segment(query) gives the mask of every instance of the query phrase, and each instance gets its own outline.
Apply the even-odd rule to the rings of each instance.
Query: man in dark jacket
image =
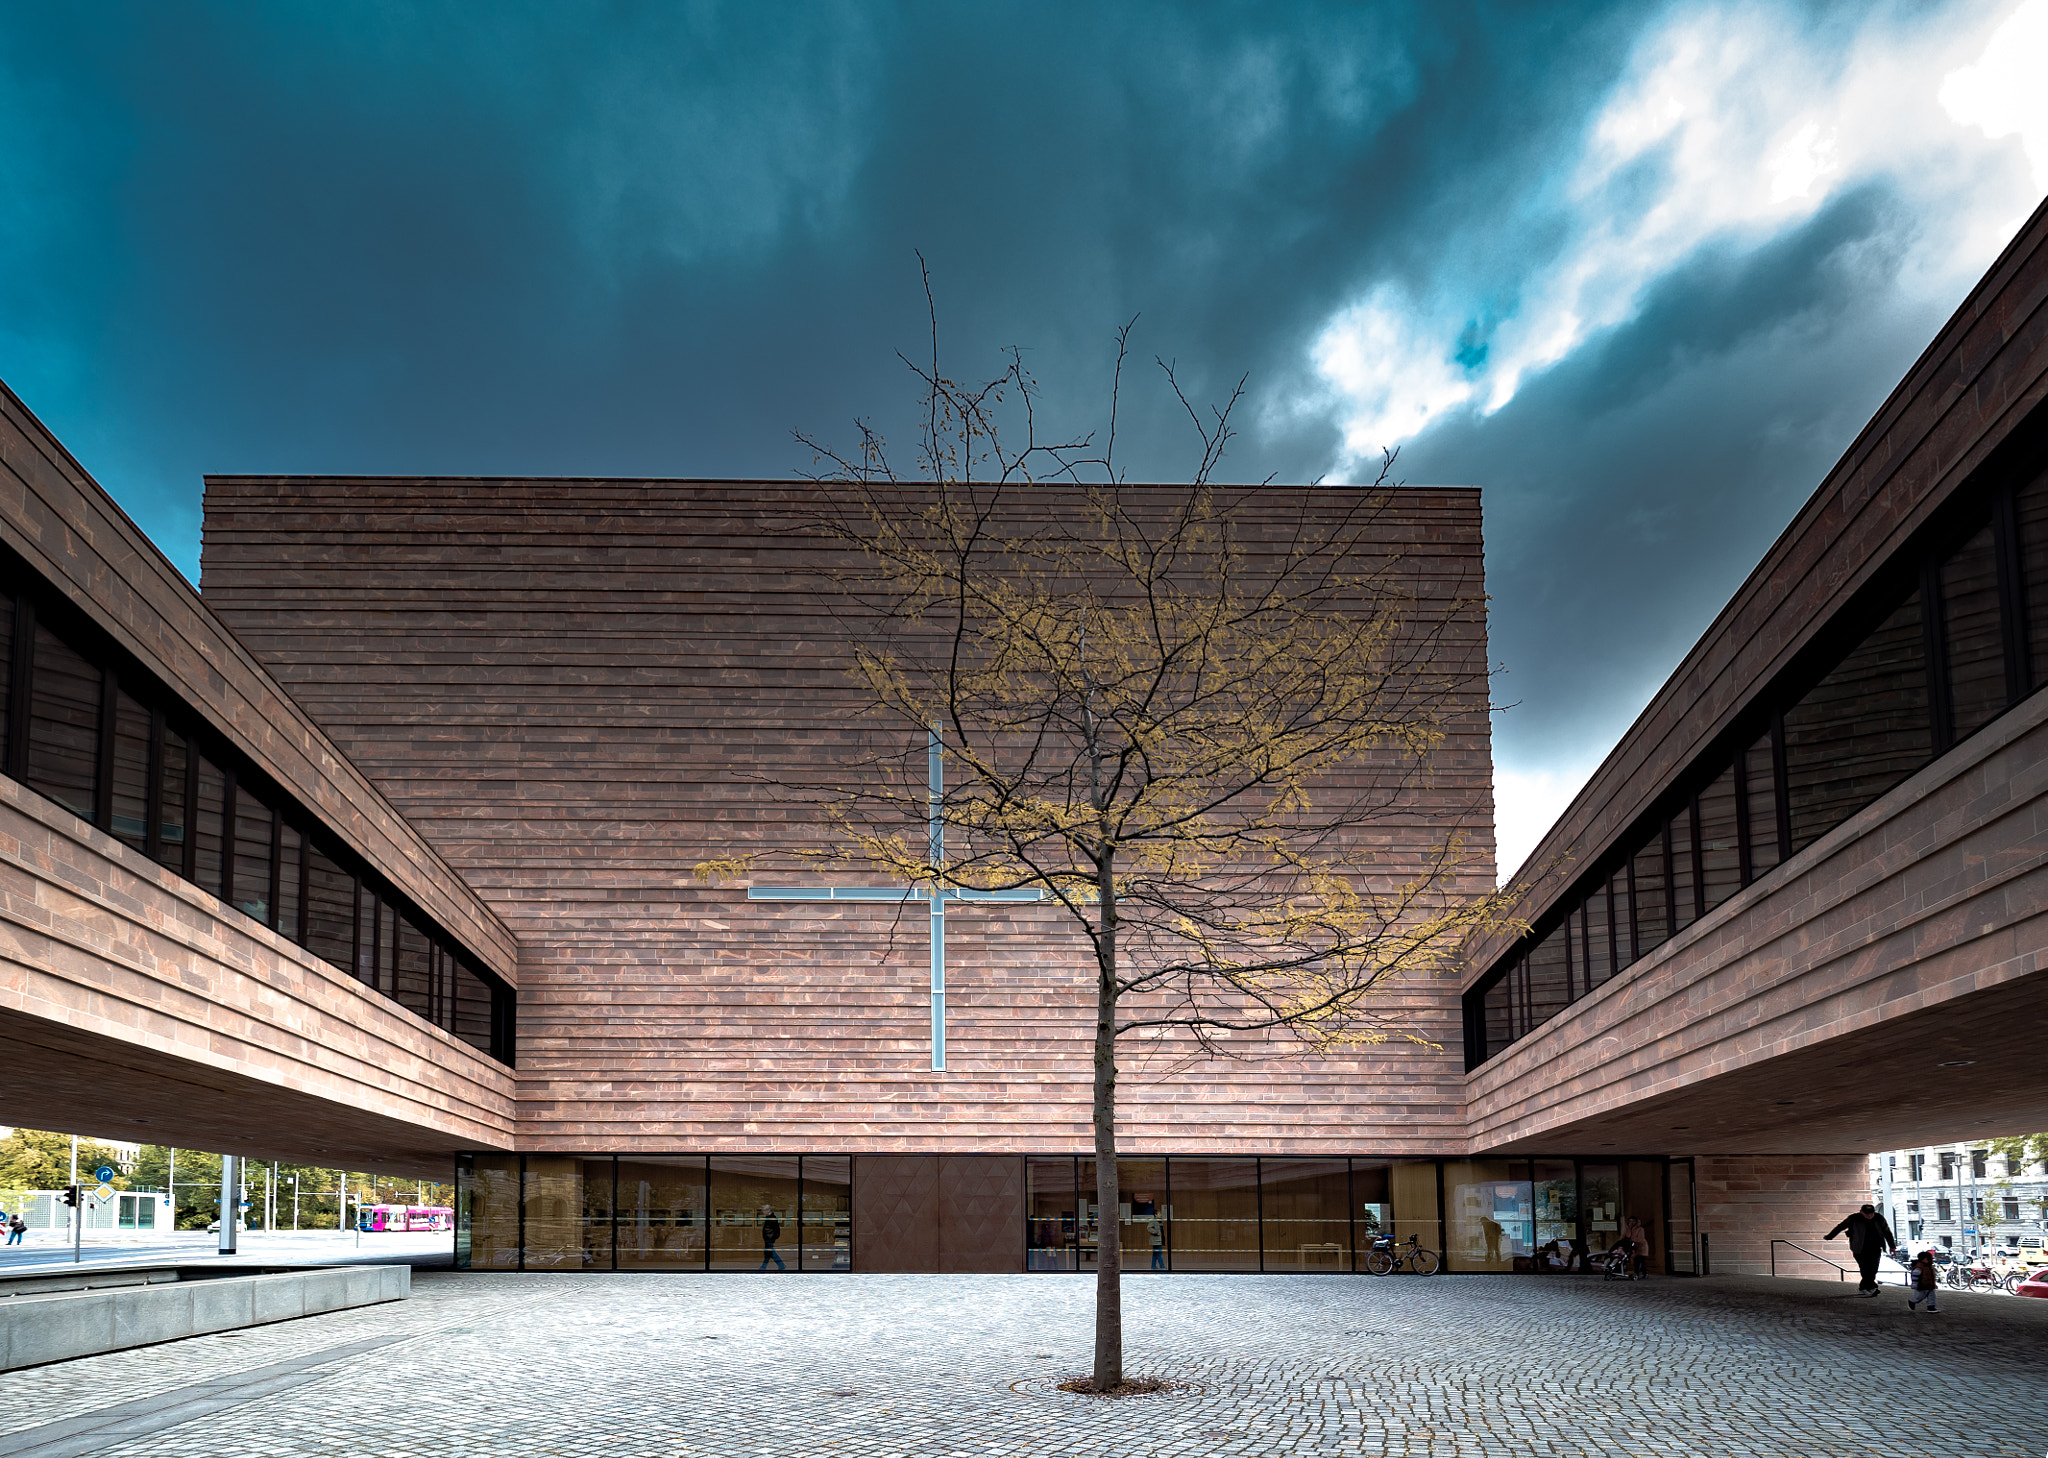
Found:
[[[1884,1219],[1871,1204],[1866,1203],[1829,1232],[1826,1239],[1832,1239],[1846,1231],[1850,1248],[1862,1273],[1858,1294],[1875,1297],[1878,1293],[1877,1272],[1881,1258],[1896,1246],[1895,1236]]]
[[[776,1244],[782,1231],[781,1223],[770,1203],[762,1203],[759,1225],[764,1245],[764,1256],[759,1269],[765,1271],[772,1260],[777,1270],[786,1270],[786,1265],[776,1248]]]

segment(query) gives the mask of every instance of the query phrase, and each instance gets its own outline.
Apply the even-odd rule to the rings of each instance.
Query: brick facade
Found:
[[[949,915],[949,1072],[929,1072],[924,919],[885,906],[748,904],[741,888],[698,885],[692,865],[737,850],[774,853],[816,841],[816,814],[782,804],[768,783],[794,765],[811,775],[870,732],[850,722],[847,669],[859,614],[831,574],[848,564],[842,550],[804,527],[818,488],[772,483],[210,479],[203,588],[208,602],[513,930],[520,941],[520,1141],[527,1148],[1010,1152],[1087,1147],[1093,971],[1077,939],[1050,908],[981,906]],[[1455,988],[1443,983],[1397,987],[1387,1004],[1402,1026],[1441,1047],[1396,1042],[1346,1058],[1255,1059],[1174,1071],[1159,1049],[1138,1048],[1123,1090],[1123,1138],[1132,1150],[1449,1152],[1463,1139]],[[1476,492],[1402,491],[1375,523],[1423,622],[1446,627],[1442,662],[1471,674],[1472,687],[1430,781],[1375,828],[1387,883],[1415,873],[1446,834],[1462,831],[1474,856],[1464,889],[1490,886],[1490,764],[1483,702],[1484,626]],[[1038,493],[1030,509],[1064,509],[1057,493]],[[766,880],[816,879],[792,867]]]
[[[343,974],[29,790],[0,778],[0,1097],[11,1116],[137,1142],[159,1142],[197,1130],[226,1150],[290,1150],[331,1166],[376,1162],[393,1171],[445,1178],[450,1147],[507,1148],[514,1135],[513,1075],[443,1031],[406,1014]]]
[[[1709,1156],[1695,1160],[1695,1199],[1699,1229],[1707,1237],[1711,1272],[1724,1275],[1771,1273],[1771,1240],[1791,1240],[1851,1268],[1855,1264],[1844,1239],[1823,1240],[1828,1231],[1870,1198],[1866,1156],[1859,1154],[1778,1156]],[[1777,1261],[1777,1274],[1839,1280],[1840,1272],[1831,1265],[1780,1246]]]

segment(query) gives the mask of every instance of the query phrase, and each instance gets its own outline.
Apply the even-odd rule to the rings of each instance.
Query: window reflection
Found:
[[[2048,685],[2048,471],[2015,492],[2014,513],[2020,560],[2030,686]]]
[[[11,685],[14,680],[15,605],[11,596],[0,594],[0,684]],[[10,711],[9,694],[0,693],[0,744],[6,743]]]
[[[1738,825],[1738,811],[1734,768],[1732,764],[1698,794],[1697,809],[1700,851],[1700,884],[1704,910],[1710,910],[1730,898],[1743,885]]]
[[[1995,533],[1988,521],[1942,563],[1940,571],[1941,613],[1949,703],[1948,724],[1953,740],[1965,738],[2005,709],[2009,697],[2000,610]]]
[[[457,1265],[474,1269],[703,1271],[847,1271],[855,1264],[849,1157],[841,1156],[518,1156],[478,1153],[457,1157]],[[1441,1249],[1436,1161],[1301,1157],[1226,1159],[1195,1156],[1121,1160],[1119,1220],[1127,1271],[1349,1272],[1359,1268],[1358,1254],[1377,1238]],[[1071,1156],[1027,1157],[1027,1270],[1073,1271],[1093,1265],[1099,1219],[1092,1196],[1093,1161]]]
[[[1636,957],[1633,940],[1633,904],[1631,890],[1632,878],[1629,866],[1625,865],[1612,874],[1609,885],[1609,895],[1612,906],[1614,953],[1613,971],[1626,966]]]
[[[1582,954],[1584,975],[1577,979],[1580,994],[1599,986],[1610,978],[1614,969],[1608,888],[1603,884],[1587,898],[1584,910],[1586,936]]]
[[[1688,807],[1673,815],[1667,827],[1667,853],[1669,872],[1666,895],[1674,935],[1692,923],[1698,916],[1693,826],[1693,817]]]
[[[1569,927],[1560,924],[1529,953],[1527,969],[1529,1014],[1535,1024],[1540,1024],[1563,1009],[1571,1001],[1569,981]]]
[[[621,1270],[702,1270],[705,1265],[705,1198],[706,1160],[700,1155],[681,1158],[653,1157],[620,1158],[617,1171],[620,1205],[616,1263]]]
[[[1795,854],[1927,762],[1931,746],[1920,597],[1917,591],[1906,597],[1841,663],[1783,715],[1788,799]]]
[[[249,788],[238,785],[234,798],[234,840],[231,895],[233,904],[250,918],[266,926],[273,925],[272,871],[274,820],[271,810]]]
[[[1122,1266],[1126,1271],[1168,1270],[1168,1225],[1169,1215],[1167,1162],[1162,1159],[1120,1159],[1118,1163],[1119,1213],[1119,1242]],[[1087,1161],[1091,1178],[1095,1162]]]
[[[1027,1199],[1027,1270],[1075,1271],[1079,1269],[1079,1214],[1084,1194],[1077,1181],[1077,1161],[1071,1156],[1027,1158],[1026,1163]]]
[[[457,1265],[475,1269],[516,1269],[520,1263],[520,1158],[516,1155],[480,1154],[466,1157],[458,1167]]]
[[[611,1260],[612,1159],[529,1155],[525,1161],[524,1192],[524,1264],[526,1269],[610,1269]]]
[[[177,874],[190,878],[187,808],[190,800],[190,778],[193,762],[187,742],[176,730],[166,727],[162,735],[163,761],[159,776],[160,807],[155,857],[161,865]]]
[[[272,928],[479,1050],[509,1063],[512,1053],[512,995],[471,970],[418,912],[398,905],[319,849],[301,827],[313,819],[259,775],[208,749],[209,729],[180,730],[184,707],[124,660],[113,667],[80,650],[72,635],[90,643],[91,631],[40,621],[36,599],[8,592],[0,603],[0,760],[24,783],[263,926]],[[25,696],[27,713],[12,724],[5,710]],[[30,580],[25,568],[0,550],[20,580]],[[28,651],[16,662],[17,640],[26,635]]]
[[[1519,981],[1519,964],[1510,966],[1508,973],[1484,994],[1483,1027],[1487,1047],[1494,1050],[1503,1049],[1516,1038],[1512,1016],[1511,999],[1515,983]]]
[[[96,778],[101,692],[101,671],[40,623],[35,629],[26,770],[27,784],[88,822],[97,819]]]
[[[1254,1159],[1173,1158],[1172,1163],[1172,1252],[1174,1269],[1188,1271],[1257,1271],[1260,1267],[1258,1164]]]
[[[1620,1237],[1624,1212],[1621,1207],[1621,1189],[1618,1165],[1587,1164],[1581,1169],[1581,1192],[1585,1213],[1585,1236],[1590,1250],[1597,1253],[1610,1250]]]
[[[1938,749],[1974,733],[2048,677],[2048,473],[2012,490],[2010,505],[1978,506],[1960,541],[1921,567],[1938,592],[1907,591],[1812,684],[1776,711],[1774,726],[1751,732],[1717,767],[1692,794],[1636,839],[1580,893],[1551,907],[1535,927],[1536,940],[1506,954],[1468,999],[1468,1066],[1476,1067],[1802,850],[1928,763]],[[1748,712],[1763,720],[1773,705],[1761,702]]]
[[[1338,1272],[1353,1269],[1348,1164],[1347,1160],[1268,1158],[1260,1159],[1262,1239],[1265,1271]]]
[[[1772,736],[1767,734],[1745,750],[1743,758],[1747,812],[1747,880],[1753,880],[1763,875],[1779,863],[1778,801]]]
[[[1660,828],[1633,858],[1633,883],[1637,934],[1637,956],[1646,955],[1667,941],[1671,934],[1668,904],[1668,877],[1665,864],[1665,832]]]
[[[714,1156],[710,1161],[710,1270],[786,1270],[794,1268],[799,1226],[798,1160],[793,1156]]]
[[[1532,1166],[1533,1251],[1540,1267],[1549,1270],[1577,1269],[1585,1252],[1579,1227],[1578,1188],[1575,1166],[1571,1160],[1536,1160]]]
[[[852,1250],[850,1158],[843,1156],[805,1156],[801,1160],[802,1194],[802,1228],[800,1238],[800,1268],[806,1271],[850,1271]]]
[[[1504,1160],[1448,1161],[1444,1167],[1444,1186],[1450,1206],[1450,1240],[1445,1255],[1447,1269],[1454,1271],[1508,1271],[1517,1257],[1528,1258],[1534,1250],[1534,1195],[1529,1163]]]
[[[110,827],[114,835],[135,850],[147,854],[151,719],[150,712],[125,692],[116,692],[112,784],[113,803]]]
[[[222,896],[226,832],[226,778],[218,767],[203,756],[197,759],[194,825],[195,847],[191,863],[193,882],[216,896]]]

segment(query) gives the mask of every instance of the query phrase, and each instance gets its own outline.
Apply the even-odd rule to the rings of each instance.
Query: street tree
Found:
[[[1395,984],[1449,973],[1461,939],[1508,916],[1467,825],[1441,825],[1420,861],[1386,859],[1393,825],[1410,824],[1449,734],[1483,727],[1488,681],[1481,643],[1456,632],[1477,602],[1420,604],[1403,563],[1375,530],[1395,501],[1389,458],[1373,484],[1344,490],[1217,484],[1243,382],[1222,407],[1197,411],[1164,363],[1162,381],[1194,426],[1192,477],[1174,488],[1132,486],[1114,460],[1116,388],[1105,441],[1037,439],[1035,384],[1014,352],[997,378],[967,387],[940,374],[936,346],[930,367],[916,365],[926,406],[914,490],[896,476],[880,433],[863,424],[857,447],[841,454],[809,438],[833,506],[805,525],[846,548],[834,595],[849,616],[849,677],[867,746],[808,779],[777,777],[777,790],[816,809],[833,837],[809,862],[862,867],[927,891],[1037,891],[1093,966],[1092,1123],[1099,1216],[1093,1390],[1123,1388],[1117,1113],[1120,1060],[1132,1044],[1167,1062],[1334,1053],[1395,1039],[1428,1042],[1385,1006]],[[730,856],[697,867],[707,881],[745,878],[756,859]],[[944,792],[932,796],[924,770],[930,749],[944,756]],[[1118,338],[1117,381],[1122,379],[1129,329]]]
[[[71,1182],[73,1135],[23,1128],[15,1128],[0,1140],[0,1188],[10,1191],[61,1190]],[[124,1164],[115,1147],[95,1139],[81,1138],[77,1142],[77,1166],[80,1180],[90,1180],[94,1169],[111,1167],[118,1171],[112,1183],[118,1188],[128,1188],[128,1178],[119,1172]]]
[[[1989,1142],[1990,1154],[2004,1163],[2005,1175],[1993,1188],[1993,1199],[2000,1201],[2012,1195],[2012,1179],[2032,1166],[2048,1167],[2048,1132],[1994,1138]],[[1999,1214],[1994,1214],[1991,1200],[1986,1200],[1984,1226],[1987,1231],[2002,1222]],[[2048,1220],[2048,1197],[2038,1197],[2032,1202],[2037,1208],[2036,1219]]]

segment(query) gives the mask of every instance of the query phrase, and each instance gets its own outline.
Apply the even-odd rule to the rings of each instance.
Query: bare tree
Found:
[[[837,835],[829,859],[874,869],[929,891],[1038,891],[1086,944],[1094,959],[1093,1124],[1099,1229],[1094,1390],[1123,1386],[1116,1115],[1120,1040],[1141,1037],[1148,1052],[1187,1060],[1335,1050],[1418,1035],[1381,1008],[1391,982],[1443,973],[1466,933],[1505,920],[1501,897],[1473,891],[1463,827],[1447,827],[1421,862],[1392,872],[1380,856],[1389,820],[1408,814],[1456,717],[1486,713],[1484,650],[1450,634],[1462,603],[1419,613],[1400,560],[1374,534],[1394,495],[1386,476],[1358,488],[1221,487],[1212,480],[1231,436],[1231,401],[1203,415],[1162,363],[1165,382],[1194,425],[1200,457],[1186,486],[1134,487],[1114,463],[1116,389],[1106,442],[1038,440],[1033,382],[1015,353],[996,379],[966,388],[940,374],[917,364],[928,404],[915,489],[897,480],[881,436],[864,426],[854,453],[815,448],[836,509],[810,525],[851,549],[835,594],[860,616],[848,670],[879,749],[812,782],[777,784],[818,809]],[[944,794],[932,798],[923,772],[928,743],[947,759]],[[700,865],[707,880],[746,875],[743,857]],[[1011,448],[997,422],[1014,415],[1025,440]],[[1121,379],[1129,328],[1119,338],[1116,378]]]

